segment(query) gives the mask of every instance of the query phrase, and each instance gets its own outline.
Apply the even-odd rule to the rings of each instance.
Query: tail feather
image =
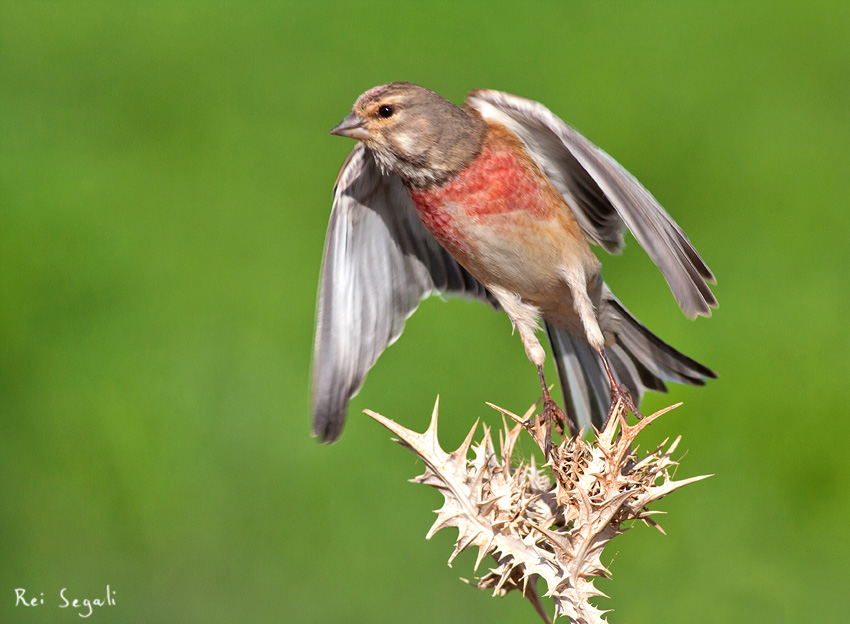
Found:
[[[646,369],[640,362],[634,358],[617,343],[606,349],[606,353],[614,373],[619,382],[627,387],[634,401],[639,404],[643,396],[645,389],[650,387],[643,383],[646,373]],[[662,381],[660,390],[657,386],[652,390],[667,391]]]
[[[665,381],[691,385],[705,385],[705,380],[716,378],[716,374],[710,369],[677,350],[659,338],[638,321],[614,296],[606,287],[603,292],[605,312],[613,321],[612,326],[619,326],[614,344],[606,348],[605,352],[618,382],[626,386],[638,405],[646,389],[662,392],[668,391]],[[599,356],[583,336],[576,336],[547,322],[545,326],[556,364],[567,413],[578,429],[588,431],[591,425],[601,429],[610,401],[610,385]]]
[[[606,300],[611,310],[620,321],[620,328],[617,334],[617,342],[632,360],[642,363],[645,368],[641,377],[645,387],[654,389],[652,383],[660,384],[660,391],[666,391],[665,381],[692,385],[704,385],[706,379],[713,379],[717,377],[712,370],[672,347],[654,334],[641,323],[606,289]]]
[[[592,425],[600,428],[607,413],[610,397],[610,387],[600,358],[584,337],[575,336],[566,331],[549,323],[544,323],[553,353],[564,400],[565,410],[578,430],[590,431]]]

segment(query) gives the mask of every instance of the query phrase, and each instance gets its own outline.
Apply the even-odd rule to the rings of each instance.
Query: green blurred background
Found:
[[[1,2],[0,10],[0,621],[78,622],[77,612],[57,607],[62,586],[72,598],[101,598],[108,583],[118,601],[90,618],[101,622],[535,622],[534,612],[518,595],[495,599],[458,581],[472,575],[470,555],[446,568],[455,530],[423,540],[441,496],[405,481],[423,468],[360,410],[368,407],[421,431],[439,392],[444,447],[459,443],[475,418],[500,423],[486,400],[520,412],[539,396],[536,376],[505,316],[463,301],[427,301],[409,322],[405,334],[379,361],[352,407],[341,443],[321,447],[309,435],[309,369],[315,294],[334,178],[352,142],[326,134],[364,89],[393,80],[417,81],[459,103],[472,87],[496,88],[539,100],[602,146],[646,184],[686,230],[719,279],[720,308],[711,319],[689,322],[680,314],[660,275],[632,240],[623,257],[605,260],[605,277],[628,307],[661,336],[720,372],[718,382],[647,397],[643,411],[686,402],[647,431],[646,445],[681,433],[686,454],[678,475],[716,474],[660,503],[667,537],[641,525],[615,541],[605,554],[615,579],[602,583],[611,622],[837,622],[849,614],[847,347],[850,108],[850,3],[819,1],[431,3],[372,2]],[[41,608],[15,607],[15,587],[46,598]]]

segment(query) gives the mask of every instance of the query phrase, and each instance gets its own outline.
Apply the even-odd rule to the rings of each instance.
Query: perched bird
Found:
[[[337,177],[321,272],[313,362],[313,434],[325,442],[335,441],[341,433],[348,403],[383,350],[398,338],[407,319],[422,298],[434,293],[472,297],[504,311],[519,334],[529,359],[537,366],[547,414],[562,414],[550,397],[543,374],[545,352],[536,335],[541,319],[554,355],[571,430],[602,425],[612,395],[625,389],[638,404],[645,388],[666,392],[665,381],[701,385],[715,373],[660,340],[627,311],[602,280],[600,262],[590,248],[591,242],[614,254],[623,249],[623,227],[628,227],[662,273],[686,316],[708,315],[717,302],[708,285],[714,277],[685,234],[646,189],[616,161],[537,102],[493,90],[472,90],[461,108],[418,84],[395,82],[367,90],[331,133],[358,140]]]

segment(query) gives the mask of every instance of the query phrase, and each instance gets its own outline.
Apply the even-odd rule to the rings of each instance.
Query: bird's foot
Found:
[[[558,433],[563,436],[567,429],[570,436],[575,435],[572,423],[563,410],[557,405],[550,395],[549,397],[544,397],[544,403],[542,415],[544,419],[550,419],[554,424]]]
[[[543,397],[543,410],[538,417],[529,419],[525,426],[542,448],[547,462],[551,460],[553,447],[552,438],[553,425],[558,434],[564,435],[565,429],[570,431],[570,435],[574,435],[572,424],[565,413],[547,393]]]
[[[632,412],[638,420],[644,419],[642,414],[641,414],[633,400],[630,392],[625,386],[619,383],[613,383],[611,393],[611,402],[608,414],[603,425],[603,430],[606,428],[610,420],[614,415],[616,411],[623,421],[628,410]],[[626,409],[618,410],[618,405],[621,405]]]
[[[526,423],[526,428],[544,451],[546,462],[550,460],[552,453],[552,430],[553,422],[558,433],[563,436],[567,430],[570,436],[576,435],[575,427],[564,411],[559,407],[552,398],[545,380],[542,363],[538,368],[542,391],[543,410],[539,418],[530,418]]]

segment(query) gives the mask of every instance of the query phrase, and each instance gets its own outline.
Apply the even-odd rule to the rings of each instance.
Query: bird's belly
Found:
[[[445,249],[477,279],[485,285],[497,285],[519,295],[530,302],[539,302],[568,296],[563,270],[572,266],[590,266],[598,262],[583,237],[572,230],[557,214],[520,210],[487,213],[470,209],[469,205],[462,202],[422,202],[413,197],[423,223]]]
[[[530,300],[551,292],[564,282],[561,273],[563,250],[558,243],[558,223],[530,219],[521,212],[504,215],[492,215],[483,219],[466,221],[462,226],[462,233],[465,239],[471,241],[468,252],[462,262],[472,274],[485,284],[496,284]]]

